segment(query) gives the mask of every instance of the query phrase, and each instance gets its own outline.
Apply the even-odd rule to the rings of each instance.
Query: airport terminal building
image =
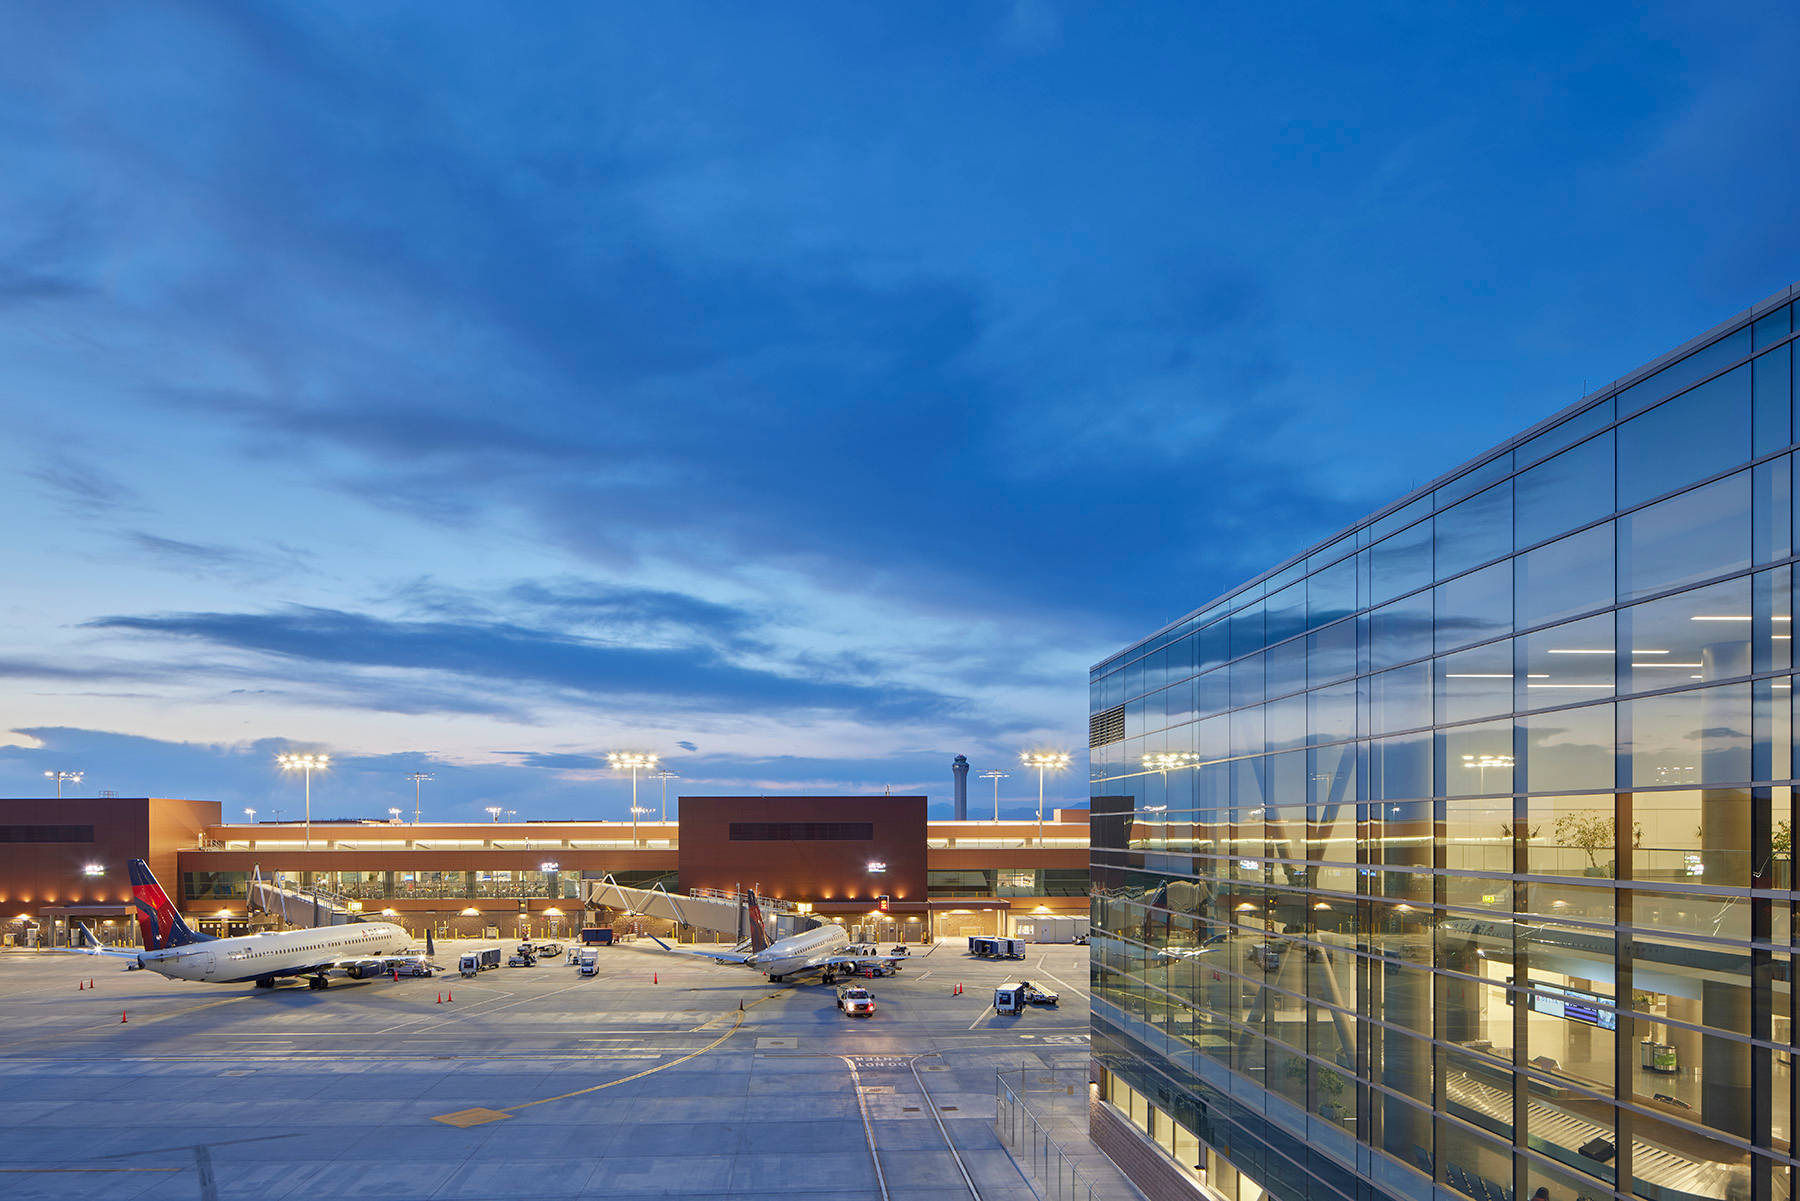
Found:
[[[1198,1194],[1237,1201],[1466,1197],[1478,1201],[1579,1201],[1782,1201],[1791,1196],[1794,1147],[1794,815],[1795,287],[1710,331],[1095,667],[1091,676],[1095,1139],[1155,1198]]]
[[[1088,914],[1088,811],[1047,814],[1041,836],[1036,821],[932,821],[923,796],[833,797],[679,797],[676,821],[631,824],[611,821],[434,823],[357,820],[223,822],[220,803],[159,798],[0,799],[0,934],[13,943],[64,941],[71,922],[87,922],[110,942],[136,938],[126,860],[145,857],[195,928],[214,934],[244,933],[266,919],[247,911],[252,873],[323,892],[348,908],[442,937],[561,936],[609,915],[586,908],[590,883],[609,877],[622,886],[688,892],[756,887],[772,899],[892,942],[982,933],[1030,936],[1041,917]]]

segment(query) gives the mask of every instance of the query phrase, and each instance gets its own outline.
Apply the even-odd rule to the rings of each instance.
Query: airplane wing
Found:
[[[88,945],[77,947],[54,948],[59,951],[94,956],[115,957],[136,960],[143,952],[134,949],[116,948],[103,946],[94,934],[85,924],[77,923],[78,927],[86,937]]]
[[[695,950],[686,950],[672,947],[653,935],[648,936],[666,951],[678,954],[708,959],[718,962],[739,965],[746,965],[750,956],[740,953],[711,952]]]
[[[857,965],[873,962],[895,963],[910,960],[911,956],[903,955],[899,956],[874,954],[850,955],[839,954],[816,957],[807,961],[801,970],[806,970],[844,965]]]

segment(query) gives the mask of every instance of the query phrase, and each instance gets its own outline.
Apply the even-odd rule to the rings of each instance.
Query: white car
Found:
[[[876,1000],[866,988],[859,986],[846,986],[839,989],[837,995],[837,1005],[840,1010],[851,1016],[872,1016],[876,1009]]]

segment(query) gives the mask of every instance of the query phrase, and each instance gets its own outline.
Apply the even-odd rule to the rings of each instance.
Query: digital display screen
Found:
[[[1607,1001],[1597,994],[1545,983],[1532,982],[1528,986],[1535,990],[1530,996],[1530,1004],[1533,1012],[1588,1024],[1604,1030],[1616,1030],[1617,1016],[1613,1010],[1599,1007]],[[1513,1004],[1512,996],[1509,992],[1506,1003]]]

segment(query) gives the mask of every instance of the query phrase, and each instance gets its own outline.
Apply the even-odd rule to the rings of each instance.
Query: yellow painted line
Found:
[[[518,1110],[589,1094],[625,1084],[680,1065],[715,1049],[732,1037],[741,1027],[748,1008],[779,994],[769,994],[740,1009],[730,1029],[706,1046],[672,1061],[619,1079],[554,1096],[526,1102],[501,1109],[477,1107],[434,1116],[432,1120],[448,1125],[463,1128],[504,1120],[513,1116]]]

